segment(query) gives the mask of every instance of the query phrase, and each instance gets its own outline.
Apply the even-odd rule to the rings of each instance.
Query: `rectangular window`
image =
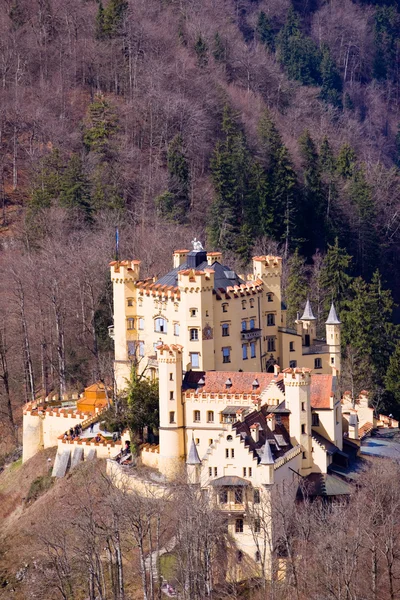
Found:
[[[209,423],[213,423],[214,421],[214,411],[208,411],[207,414],[207,422]]]
[[[133,305],[133,300],[132,298],[128,298],[127,301],[127,305],[128,307],[132,307]]]
[[[200,443],[200,439],[199,438],[195,438],[195,443],[197,447]]]
[[[190,311],[191,317],[196,317],[197,313],[197,309],[191,309]]]
[[[191,362],[192,368],[199,368],[199,353],[190,353]]]
[[[303,434],[307,433],[306,432],[305,424],[302,424],[301,427],[301,433]]]
[[[273,294],[271,293],[267,293],[267,301],[269,302],[273,302]]]
[[[235,500],[235,504],[242,504],[243,500],[243,492],[242,488],[235,488],[235,492],[234,494]]]
[[[199,410],[195,410],[194,412],[194,416],[193,418],[194,422],[200,422],[200,416],[201,418],[200,412]]]
[[[134,328],[134,318],[128,318],[127,321],[127,329],[129,330],[133,330]]]
[[[225,457],[228,458],[229,458],[229,449],[226,449],[225,452]]]
[[[270,352],[275,352],[275,338],[273,337],[268,337],[267,340],[267,351]]]
[[[247,323],[246,321],[242,321],[241,327],[242,331],[246,331],[247,329]]]
[[[174,334],[175,336],[179,336],[180,332],[180,327],[179,323],[174,323]]]
[[[255,327],[255,321],[254,319],[250,319],[249,326],[250,324],[250,330],[253,330]]]
[[[191,330],[190,328],[190,340],[193,341],[198,341],[199,338],[198,333],[198,329],[196,329],[192,328]]]
[[[289,343],[289,351],[291,352],[295,351],[294,343],[293,341]]]
[[[170,373],[169,376],[169,380],[172,381],[173,381],[173,373]]]
[[[334,357],[331,357],[331,364],[334,364],[335,360]]]
[[[129,357],[133,357],[135,355],[136,349],[136,343],[132,341],[131,341],[127,343],[128,351],[128,355]]]
[[[292,368],[296,368],[297,366],[297,361],[295,360],[293,360],[289,362],[289,367]]]
[[[312,413],[312,426],[316,426],[315,427],[319,426],[319,415],[316,413]]]
[[[243,531],[243,519],[236,519],[235,524],[235,532],[238,533],[242,533]]]
[[[212,467],[209,467],[208,471],[209,473],[209,477],[212,477]]]
[[[231,362],[230,355],[230,348],[226,347],[224,348],[222,348],[223,359],[223,363],[229,363]]]
[[[209,445],[210,447],[213,443],[213,439],[209,439]]]
[[[248,472],[249,477],[252,477],[252,467],[249,467]]]
[[[301,410],[304,411],[305,411],[305,402],[302,402],[301,405]]]
[[[242,358],[243,360],[247,360],[248,356],[248,345],[246,344],[242,344]]]
[[[267,326],[274,326],[275,324],[275,314],[269,313],[271,314],[267,314]]]
[[[315,358],[314,363],[314,367],[315,369],[319,369],[322,368],[322,359],[320,358]]]
[[[255,342],[251,342],[250,346],[251,354],[251,358],[256,358],[256,344]]]
[[[145,345],[143,341],[139,341],[138,344],[139,351],[139,355],[140,357],[144,357],[145,355]]]
[[[234,458],[235,454],[234,453],[234,449],[231,449],[231,458]]]
[[[139,318],[139,322],[138,326],[139,330],[144,330],[144,318]]]
[[[335,410],[336,420],[336,424],[339,424],[339,409],[337,406]]]
[[[254,489],[254,495],[253,500],[254,504],[259,504],[260,502],[260,492],[257,488],[255,491]]]
[[[303,460],[306,460],[306,452],[303,452],[302,455]]]
[[[216,467],[214,467],[214,476],[217,477],[218,473],[218,468]]]
[[[156,332],[163,333],[167,333],[167,321],[163,318],[156,318],[154,322],[154,328]]]
[[[175,423],[175,412],[173,411],[172,410],[169,414],[169,422],[171,423]]]
[[[243,477],[246,477],[247,475],[247,468],[245,467],[243,467]]]
[[[223,304],[222,305],[222,309],[224,313],[228,312],[228,305],[229,304],[225,303]]]
[[[173,400],[174,399],[174,395],[173,391],[170,391],[170,400]]]
[[[259,518],[256,518],[254,521],[254,532],[256,533],[260,533],[261,529],[261,523]]]
[[[222,336],[225,337],[229,336],[229,325],[227,324],[223,324],[222,327]]]
[[[222,490],[219,494],[219,502],[222,504],[226,504],[228,501],[228,494],[227,490]]]

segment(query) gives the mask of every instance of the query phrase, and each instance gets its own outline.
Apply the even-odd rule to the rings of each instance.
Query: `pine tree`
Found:
[[[98,94],[93,102],[89,105],[87,122],[85,127],[83,140],[85,146],[88,151],[93,151],[106,157],[109,155],[110,147],[110,142],[113,137],[118,131],[118,123],[116,114],[113,108],[102,94]]]
[[[320,274],[320,282],[325,298],[324,307],[327,314],[332,301],[334,302],[337,310],[340,316],[342,307],[347,297],[351,282],[351,277],[348,273],[351,262],[351,256],[343,249],[339,245],[337,236],[333,245],[328,244],[328,249],[324,258]]]
[[[122,25],[126,12],[128,8],[128,4],[127,0],[109,0],[107,5],[104,10],[103,15],[103,31],[104,37],[112,38],[116,37],[120,34]]]
[[[287,321],[288,327],[293,327],[297,313],[304,304],[307,298],[308,286],[305,263],[304,259],[299,253],[297,248],[288,261],[288,276],[285,294],[285,299],[287,307]]]
[[[194,47],[197,57],[198,66],[203,67],[207,65],[208,63],[208,47],[206,41],[202,38],[201,34],[199,34]]]
[[[336,162],[335,157],[329,142],[328,138],[325,136],[322,141],[319,154],[319,161],[321,169],[325,174],[331,175],[335,173],[336,167]]]
[[[156,202],[161,213],[165,217],[171,220],[182,222],[185,218],[190,207],[190,199],[189,195],[190,189],[190,176],[189,165],[183,149],[183,141],[181,135],[177,134],[169,144],[167,155],[167,163],[169,174],[168,190],[158,198]]]
[[[349,192],[350,198],[355,208],[356,219],[353,225],[353,240],[355,243],[355,248],[354,255],[357,272],[366,277],[370,277],[378,262],[378,244],[377,235],[374,227],[376,208],[373,200],[371,187],[366,180],[364,168],[362,167],[355,171],[354,175],[350,183]]]
[[[337,171],[340,176],[346,179],[352,177],[355,169],[357,159],[356,154],[354,150],[348,143],[344,143],[341,148],[338,155],[337,160]]]
[[[49,208],[59,197],[61,189],[61,185],[62,175],[65,168],[65,164],[58,149],[54,149],[50,154],[46,156],[40,161],[38,170],[33,179],[33,183],[30,202],[29,201],[30,210],[36,211],[45,208]]]
[[[273,28],[270,19],[262,10],[259,14],[257,22],[256,30],[259,40],[272,51],[276,50],[275,49],[275,37]]]
[[[342,108],[342,81],[337,67],[330,54],[329,48],[325,45],[322,50],[322,57],[320,65],[322,85],[320,96],[325,102],[329,103],[338,108]]]
[[[389,394],[389,405],[398,419],[400,415],[400,379],[399,375],[400,371],[400,341],[397,341],[395,349],[390,358],[389,364],[384,381],[386,390]]]
[[[106,35],[105,28],[105,24],[104,9],[103,4],[101,0],[99,0],[98,11],[96,17],[95,33],[95,37],[97,40],[101,40],[105,39]]]
[[[90,198],[89,183],[84,173],[81,159],[78,154],[73,154],[70,159],[62,177],[60,189],[60,205],[65,208],[72,210],[77,210],[87,222],[92,219],[92,208]]]
[[[214,37],[213,51],[212,52],[214,59],[218,62],[225,62],[226,58],[226,48],[224,43],[221,37],[218,32],[217,32]]]

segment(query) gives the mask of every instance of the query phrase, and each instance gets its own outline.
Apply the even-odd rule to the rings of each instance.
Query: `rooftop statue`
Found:
[[[191,242],[193,246],[193,251],[198,252],[204,250],[202,243],[199,241],[197,241],[196,236],[192,242]]]

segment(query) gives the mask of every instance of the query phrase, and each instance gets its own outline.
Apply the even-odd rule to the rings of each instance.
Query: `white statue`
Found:
[[[193,251],[195,251],[196,252],[204,250],[202,243],[199,241],[197,241],[196,236],[193,241],[192,239]]]

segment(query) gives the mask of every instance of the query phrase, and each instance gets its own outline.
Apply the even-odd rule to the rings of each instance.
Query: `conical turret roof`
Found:
[[[309,299],[308,298],[304,309],[303,315],[301,316],[301,320],[304,321],[309,321],[317,319],[314,317],[311,306]]]
[[[266,439],[262,455],[260,464],[263,465],[270,465],[274,464],[274,460],[272,454],[270,446],[268,439]]]
[[[327,321],[326,322],[327,325],[332,325],[341,324],[341,323],[337,315],[333,301],[330,308],[330,310]]]
[[[189,452],[186,463],[189,465],[194,465],[201,464],[201,462],[194,439],[192,437],[192,440]]]

